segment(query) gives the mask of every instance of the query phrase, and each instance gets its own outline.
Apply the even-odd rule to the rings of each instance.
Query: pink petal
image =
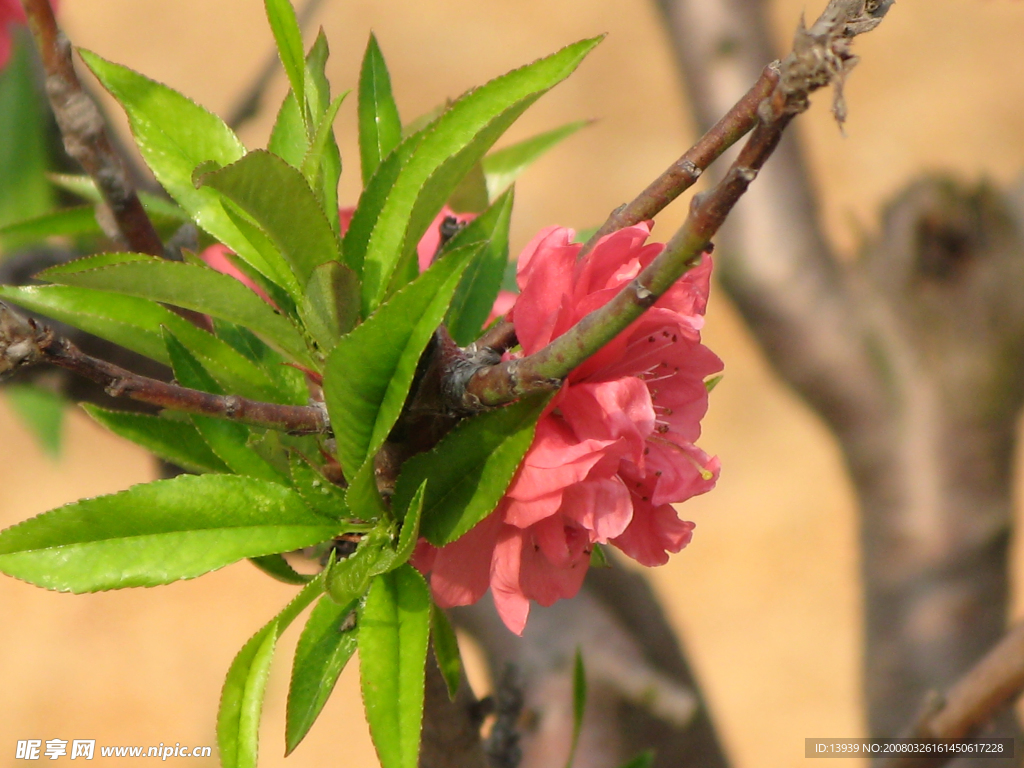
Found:
[[[456,541],[439,549],[435,556],[431,573],[430,585],[437,603],[443,608],[472,604],[481,598],[489,586],[492,556],[498,531],[502,528],[502,515],[499,511],[492,514]]]
[[[569,242],[572,231],[560,228],[550,228],[541,232],[521,253],[517,266],[517,280],[522,290],[512,311],[518,339],[525,353],[531,354],[545,345],[554,337],[556,327],[566,322],[569,317],[569,300],[576,257],[580,247]]]
[[[627,377],[618,380],[590,383],[583,383],[568,387],[558,406],[566,420],[577,437],[609,441],[625,439],[635,462],[640,463],[645,438],[653,432],[655,424],[655,414],[647,387],[639,378]]]
[[[621,478],[616,476],[585,481],[567,488],[563,495],[562,514],[575,521],[585,529],[591,532],[591,540],[605,544],[611,539],[622,534],[632,519],[633,507],[629,491]]]
[[[611,542],[628,556],[646,566],[664,565],[668,560],[668,552],[677,553],[691,541],[694,523],[680,520],[673,507],[667,504],[658,506],[634,501],[635,514],[632,521],[623,534]]]
[[[490,585],[496,608],[505,625],[517,635],[521,635],[525,627],[529,612],[529,603],[520,586],[520,568],[525,534],[519,529],[509,526],[503,526],[494,549],[494,556],[491,564]]]

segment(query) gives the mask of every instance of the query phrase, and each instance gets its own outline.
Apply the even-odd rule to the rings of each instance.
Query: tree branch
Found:
[[[915,738],[962,739],[974,734],[1008,706],[1024,692],[1024,623],[1017,623],[999,643],[941,697],[937,698],[933,695],[922,705],[922,713],[906,735]],[[908,755],[884,759],[877,768],[937,768],[957,756],[955,755],[917,756]]]
[[[236,396],[222,396],[182,387],[133,373],[123,368],[85,354],[69,341],[56,335],[48,328],[16,312],[0,301],[0,379],[19,369],[41,364],[51,364],[78,374],[99,384],[113,397],[126,397],[158,407],[228,419],[255,426],[297,434],[323,433],[329,430],[326,411],[318,406],[298,406],[260,402]]]
[[[856,61],[850,50],[850,38],[876,27],[889,5],[876,3],[874,12],[865,11],[865,0],[833,0],[810,29],[798,28],[792,52],[779,66],[779,82],[757,108],[758,124],[743,150],[720,183],[709,192],[695,198],[686,222],[666,245],[662,253],[609,303],[582,318],[573,328],[533,355],[480,369],[468,382],[460,405],[467,409],[499,405],[536,391],[556,389],[571,371],[623,331],[698,261],[725,219],[775,149],[787,125],[794,116],[808,108],[808,94],[832,82],[840,89],[844,78]],[[841,105],[841,90],[836,102]]]
[[[615,210],[580,250],[579,258],[583,258],[601,238],[619,230],[651,219],[695,183],[709,166],[753,128],[757,121],[758,106],[773,93],[779,82],[779,71],[777,65],[765,66],[761,76],[746,94],[690,149],[655,180],[631,202]]]
[[[22,0],[46,75],[46,90],[63,137],[66,150],[94,180],[113,216],[120,234],[130,249],[157,256],[164,256],[162,243],[140,201],[129,182],[123,165],[108,136],[102,116],[75,73],[70,42],[58,28],[49,0]]]

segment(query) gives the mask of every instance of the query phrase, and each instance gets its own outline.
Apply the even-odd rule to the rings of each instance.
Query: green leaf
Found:
[[[323,593],[324,579],[323,574],[305,586],[280,614],[256,633],[241,649],[231,664],[223,687],[217,722],[217,738],[222,768],[256,768],[257,764],[260,715],[276,643],[285,630],[304,609]]]
[[[425,479],[416,492],[402,518],[402,526],[396,552],[396,565],[407,561],[412,555],[418,541],[426,488],[429,481]]]
[[[101,235],[102,231],[96,220],[93,207],[88,205],[65,208],[28,219],[23,219],[0,227],[0,243],[13,243],[34,242],[53,236]]]
[[[123,106],[141,154],[162,186],[200,227],[258,269],[261,263],[260,256],[233,223],[225,211],[218,194],[210,189],[197,189],[192,182],[193,171],[200,165],[212,162],[218,167],[229,165],[243,156],[245,148],[228,126],[219,118],[167,86],[157,83],[125,67],[109,62],[89,51],[79,49],[82,58],[104,86]]]
[[[352,330],[359,320],[360,294],[358,277],[347,265],[337,261],[332,261],[316,267],[308,281],[300,308],[300,314],[308,331],[317,342],[322,353],[326,355],[332,350],[340,338]]]
[[[293,585],[304,585],[314,577],[296,572],[281,554],[272,554],[248,559],[260,570],[281,582]]]
[[[249,445],[250,429],[242,424],[210,416],[192,414],[190,418],[199,433],[217,456],[236,474],[283,484],[288,482],[277,470]],[[175,378],[181,386],[218,395],[225,394],[213,378],[170,331],[165,331],[165,341]]]
[[[236,279],[211,269],[190,264],[148,258],[90,269],[90,258],[64,265],[58,270],[45,270],[39,277],[62,284],[104,290],[170,304],[208,314],[246,327],[283,352],[308,365],[314,365],[301,334],[289,320],[276,312],[255,293]]]
[[[486,179],[488,197],[492,200],[511,185],[526,168],[559,143],[592,122],[587,119],[568,123],[558,128],[537,135],[491,153],[481,161]]]
[[[50,161],[46,143],[47,129],[45,94],[36,85],[32,62],[32,42],[26,29],[14,34],[12,57],[0,75],[0,153],[0,226],[38,216],[48,211],[53,203],[52,190],[44,174]],[[11,248],[24,241],[8,232],[0,236],[0,249]]]
[[[301,168],[309,143],[294,94],[290,90],[278,112],[268,145],[268,150],[272,153],[283,159],[296,169]]]
[[[455,189],[450,195],[447,202],[450,208],[457,213],[480,213],[488,207],[489,200],[485,176],[481,163],[477,161],[466,174]]]
[[[215,455],[193,424],[150,415],[104,409],[90,404],[83,404],[84,410],[97,422],[112,432],[137,444],[165,460],[194,472],[213,472],[230,473],[228,466]]]
[[[10,406],[32,433],[45,452],[55,459],[60,456],[61,450],[65,409],[67,405],[65,399],[56,393],[42,387],[30,384],[14,384],[5,386],[4,391]]]
[[[575,656],[573,675],[573,730],[569,756],[565,768],[572,768],[572,766],[577,748],[582,727],[587,695],[587,687],[585,669],[581,650],[578,646]]]
[[[201,185],[213,188],[237,204],[254,220],[271,239],[284,258],[294,278],[289,285],[304,286],[317,266],[340,259],[340,244],[325,215],[303,175],[283,160],[266,151],[256,149],[235,163],[201,177]],[[293,294],[298,301],[302,294]],[[274,268],[284,270],[284,264]]]
[[[359,140],[362,177],[366,186],[380,164],[401,141],[402,137],[401,119],[392,92],[390,77],[384,58],[375,36],[371,33],[363,60],[359,81],[358,108]]]
[[[299,97],[300,115],[306,116],[305,95],[305,61],[301,30],[293,7],[290,0],[265,0],[266,13],[274,36],[279,55],[294,94]]]
[[[595,543],[591,551],[590,558],[590,568],[605,568],[612,567],[603,544]]]
[[[717,385],[724,379],[724,373],[712,376],[705,380],[705,384],[706,390],[709,393],[714,390]]]
[[[326,35],[322,28],[306,58],[306,97],[313,120],[312,124],[318,126],[312,137],[312,146],[316,145],[319,128],[327,117],[331,105],[330,84],[326,74],[326,63],[330,53]],[[319,201],[327,214],[333,230],[337,233],[341,226],[337,215],[338,207],[338,185],[342,169],[341,156],[332,129],[325,132],[326,142],[320,158],[316,184],[313,185]]]
[[[445,250],[483,241],[487,244],[466,270],[453,299],[445,323],[454,340],[461,346],[466,346],[478,338],[498,295],[508,259],[508,237],[514,194],[511,189],[504,194],[484,213],[459,231],[445,246]]]
[[[442,320],[464,270],[481,246],[475,245],[453,251],[390,300],[363,323],[338,342],[325,366],[324,394],[337,444],[338,455],[346,477],[353,478],[356,472],[380,447],[397,420],[412,382],[418,361],[430,338]]]
[[[335,519],[342,519],[348,517],[348,511],[343,490],[325,478],[318,470],[313,468],[306,460],[296,454],[290,456],[290,468],[293,485],[308,506],[316,513]]]
[[[550,398],[545,395],[521,400],[508,406],[476,415],[463,421],[431,451],[414,456],[404,463],[396,488],[393,503],[396,509],[403,509],[426,478],[430,480],[426,490],[420,534],[437,547],[451,543],[467,532],[491,513],[504,494],[533,439],[537,420]]]
[[[272,402],[294,402],[294,396],[279,387],[257,366],[222,341],[153,301],[85,288],[49,286],[0,286],[0,296],[28,309],[76,327],[165,364],[170,362],[164,345],[162,327],[167,327],[176,335],[217,379],[226,390],[245,397]]]
[[[382,768],[417,768],[423,707],[425,661],[428,643],[431,603],[426,582],[411,566],[406,565],[375,579],[359,617],[359,644],[362,690],[367,719]]]
[[[416,244],[449,196],[465,175],[482,157],[507,128],[539,97],[570,74],[601,38],[594,38],[571,45],[553,55],[502,76],[460,98],[427,131],[391,189],[368,243],[363,264],[364,306],[375,307],[384,299],[392,285],[392,274],[404,275],[414,261]]]
[[[307,734],[329,698],[341,673],[357,647],[358,633],[354,622],[357,604],[355,599],[342,606],[326,595],[316,605],[302,633],[296,649],[288,697],[286,721],[286,755],[290,754]]]
[[[392,547],[393,539],[393,531],[390,525],[383,524],[374,528],[362,538],[355,552],[350,556],[339,561],[328,578],[327,589],[334,600],[341,605],[360,597],[365,593],[374,577],[392,570],[395,565],[395,552]]]
[[[354,477],[349,478],[349,485],[346,491],[346,501],[351,514],[358,519],[367,520],[378,520],[384,517],[390,517],[377,486],[374,461],[371,457],[359,468]]]
[[[137,586],[152,586],[192,578],[245,558],[299,549],[330,539],[339,532],[338,525],[310,511],[295,491],[269,482],[241,477],[212,474],[180,477],[132,487],[120,493],[81,500],[30,519],[0,533],[0,572],[48,589],[78,593]]]
[[[654,768],[655,752],[652,750],[648,750],[638,755],[621,766],[621,768]]]
[[[343,252],[346,263],[358,274],[362,275],[366,251],[372,234],[390,193],[402,169],[423,139],[423,133],[417,133],[407,138],[390,154],[381,163],[361,194],[343,241]],[[363,306],[363,314],[369,314],[371,307],[368,299],[364,293]]]
[[[333,100],[317,126],[315,134],[303,161],[301,170],[311,188],[315,191],[322,189],[320,181],[324,173],[322,165],[330,148],[333,135],[333,125],[342,104],[349,92],[346,91]],[[319,203],[326,208],[324,199],[318,199]]]
[[[450,700],[454,701],[461,682],[462,670],[462,662],[457,637],[443,609],[432,602],[431,609],[431,633],[436,661],[446,684]]]

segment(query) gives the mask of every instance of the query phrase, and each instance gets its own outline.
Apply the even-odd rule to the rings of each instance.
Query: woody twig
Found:
[[[158,407],[227,419],[254,426],[297,434],[323,433],[329,431],[326,410],[317,405],[301,406],[262,402],[236,396],[222,396],[187,388],[136,374],[118,366],[85,354],[69,341],[57,335],[50,329],[18,313],[0,301],[0,379],[22,368],[45,364],[54,365],[87,378],[102,386],[109,395],[116,397],[122,396]]]
[[[778,66],[778,77],[768,96],[754,103],[758,85],[739,102],[756,113],[756,127],[739,156],[719,184],[705,194],[695,197],[687,220],[658,257],[606,305],[582,318],[575,326],[534,355],[482,368],[468,381],[460,406],[467,409],[500,405],[530,393],[559,388],[566,375],[628,327],[711,248],[711,239],[772,153],[792,118],[809,107],[808,94],[831,83],[837,88],[833,111],[840,122],[846,116],[841,85],[857,60],[850,50],[851,38],[876,28],[891,4],[891,0],[832,0],[812,27],[798,29],[791,54]],[[711,158],[717,145],[742,135],[743,120],[730,110],[732,129],[721,129],[717,140],[709,139],[703,156]],[[642,215],[670,198],[671,189],[656,186],[657,194],[642,193],[632,215]],[[686,184],[693,173],[677,175],[677,185]],[[776,79],[772,74],[762,76],[767,83]]]
[[[128,180],[122,161],[115,151],[106,130],[104,121],[97,107],[80,82],[74,68],[70,42],[59,29],[49,0],[22,0],[46,75],[46,90],[68,152],[94,180],[116,224],[118,237],[132,250],[163,257],[163,245],[131,184]]]

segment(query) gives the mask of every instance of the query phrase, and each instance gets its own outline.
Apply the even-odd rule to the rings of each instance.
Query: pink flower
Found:
[[[706,377],[722,370],[721,360],[699,342],[712,262],[706,257],[651,308],[607,346],[572,373],[540,419],[533,443],[497,510],[460,540],[438,550],[422,541],[413,562],[429,576],[435,599],[443,608],[476,602],[490,586],[499,613],[511,631],[522,633],[532,599],[545,606],[576,594],[581,586],[594,544],[612,544],[644,565],[660,565],[690,541],[694,524],[680,520],[671,505],[713,488],[720,464],[694,445],[707,404]],[[560,228],[545,229],[527,246],[519,260],[517,278],[522,292],[510,313],[524,354],[533,353],[564,332],[585,315],[604,304],[658,255],[664,246],[646,243],[650,226],[638,225],[607,236],[581,263],[575,260],[581,246],[571,242],[573,231]]]

